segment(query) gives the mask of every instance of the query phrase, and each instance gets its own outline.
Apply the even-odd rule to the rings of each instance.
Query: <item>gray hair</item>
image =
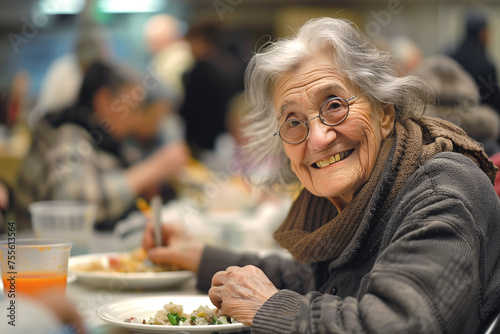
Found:
[[[388,54],[381,53],[366,40],[355,25],[347,20],[324,17],[310,20],[301,27],[293,37],[272,42],[262,51],[254,55],[247,68],[245,79],[247,95],[251,109],[247,117],[248,125],[243,132],[249,143],[242,149],[246,158],[245,173],[253,183],[269,189],[281,190],[298,180],[292,171],[281,140],[273,135],[279,128],[275,109],[273,103],[272,88],[284,73],[293,69],[323,50],[329,51],[340,73],[361,90],[370,100],[372,104],[382,106],[390,104],[394,105],[396,112],[396,120],[401,121],[411,117],[420,117],[434,98],[431,88],[420,79],[412,76],[402,76],[396,64]]]

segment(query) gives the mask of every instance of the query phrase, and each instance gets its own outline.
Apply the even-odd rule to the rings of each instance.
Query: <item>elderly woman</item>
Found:
[[[143,244],[155,262],[172,262],[198,272],[198,287],[206,290],[211,280],[209,297],[222,312],[250,326],[254,333],[476,333],[497,308],[500,295],[500,203],[492,187],[496,169],[479,145],[457,127],[445,121],[421,116],[432,95],[426,85],[416,77],[399,77],[389,57],[372,48],[348,21],[322,17],[305,23],[294,38],[277,41],[251,60],[247,74],[247,86],[253,108],[248,134],[254,168],[280,155],[282,163],[267,179],[267,186],[287,185],[299,180],[303,187],[284,222],[274,234],[275,239],[294,256],[292,261],[275,256],[262,258],[205,247],[179,229],[166,224],[164,230],[166,247],[153,248],[150,230],[145,233]]]

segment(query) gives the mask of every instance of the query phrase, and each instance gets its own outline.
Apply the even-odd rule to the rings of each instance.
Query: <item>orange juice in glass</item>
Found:
[[[64,294],[66,290],[66,285],[68,262],[72,244],[71,241],[59,239],[17,239],[12,238],[0,241],[0,257],[2,273],[2,280],[4,287],[4,293],[7,298],[14,298],[20,295],[26,295],[35,296],[41,292],[52,291]]]

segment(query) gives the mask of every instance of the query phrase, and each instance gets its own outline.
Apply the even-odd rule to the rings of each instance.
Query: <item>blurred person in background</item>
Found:
[[[417,68],[420,64],[423,58],[422,52],[418,46],[412,40],[407,37],[402,36],[398,36],[389,42],[389,52],[394,55],[395,59],[399,64],[401,68],[405,74],[409,73]]]
[[[433,91],[426,82],[416,76],[401,76],[391,57],[373,48],[350,21],[330,18],[319,18],[308,21],[294,36],[274,42],[254,56],[248,65],[246,83],[251,105],[245,135],[248,141],[245,150],[254,164],[267,166],[269,159],[279,158],[280,163],[257,180],[268,189],[280,189],[300,183],[300,191],[283,223],[274,233],[275,240],[292,254],[293,259],[237,253],[206,246],[174,224],[163,225],[164,247],[153,247],[152,227],[148,227],[143,238],[143,246],[153,262],[170,263],[197,272],[197,288],[208,292],[212,303],[224,314],[250,326],[253,333],[481,333],[491,317],[497,315],[500,298],[500,202],[493,188],[496,169],[480,145],[458,127],[441,119],[422,116],[428,104],[434,101]]]
[[[31,84],[31,79],[29,74],[25,70],[20,70],[14,77],[12,81],[10,94],[8,103],[7,108],[7,115],[6,124],[8,128],[12,129],[21,122],[25,122],[26,115],[28,107],[30,103],[29,98],[29,91]]]
[[[153,16],[146,21],[143,33],[147,49],[152,58],[149,64],[148,68],[156,77],[160,79],[169,91],[170,95],[169,111],[160,126],[160,130],[156,139],[157,144],[163,143],[173,140],[185,139],[185,127],[184,122],[179,114],[179,109],[184,99],[184,92],[183,77],[193,66],[194,60],[189,43],[183,39],[185,32],[181,21],[173,16],[166,14],[159,14]],[[146,146],[132,142],[132,146],[136,146],[140,150],[146,155],[155,146],[150,145]]]
[[[177,175],[188,161],[189,153],[186,145],[180,142],[165,144],[145,160],[131,164],[122,153],[123,141],[131,135],[146,141],[157,132],[157,124],[164,111],[163,101],[165,92],[159,87],[146,89],[138,73],[124,66],[107,64],[98,62],[91,65],[86,72],[77,102],[74,106],[55,113],[51,113],[38,122],[33,134],[33,141],[29,152],[23,161],[19,170],[17,200],[19,208],[18,221],[27,221],[26,208],[32,202],[46,200],[80,200],[97,204],[98,210],[96,220],[96,229],[112,230],[115,223],[133,210],[136,197],[155,189],[164,181]]]
[[[13,192],[11,187],[7,183],[0,179],[0,234],[4,233],[7,230],[6,227],[9,219],[10,211],[13,201]]]
[[[213,170],[220,171],[229,171],[229,167],[238,169],[241,173],[240,149],[244,144],[245,140],[242,135],[242,131],[244,127],[244,117],[247,112],[249,107],[244,92],[236,93],[228,102],[228,105],[225,122],[224,122],[226,131],[218,135],[215,140],[213,152],[213,155],[203,157],[205,158],[204,163]]]
[[[25,109],[28,102],[27,96],[30,84],[29,75],[24,71],[19,71],[15,76],[12,81],[10,90],[0,90],[0,155],[2,155],[0,166],[0,233],[6,232],[6,223],[13,218],[13,212],[15,176],[15,164],[26,151],[29,146],[30,138],[29,130],[24,123]],[[2,158],[5,153],[7,162]],[[4,163],[8,166],[3,165]]]
[[[75,104],[84,74],[90,65],[96,61],[104,60],[108,59],[110,53],[104,37],[105,33],[102,27],[95,24],[83,23],[79,26],[73,52],[62,56],[53,61],[47,71],[41,85],[41,89],[39,93],[34,107],[29,116],[28,121],[30,127],[34,128],[37,122],[46,114],[52,112],[56,112]]]
[[[494,108],[496,112],[500,114],[500,88],[498,82],[498,75],[496,66],[487,54],[491,30],[489,28],[487,15],[476,10],[467,10],[465,29],[465,36],[463,42],[449,55],[455,60],[472,76],[478,87],[482,104],[487,104]]]
[[[224,36],[221,25],[215,22],[192,23],[185,38],[191,45],[192,52],[196,60],[193,69],[185,75],[185,98],[180,110],[180,114],[185,121],[186,131],[186,139],[192,150],[194,156],[202,160],[203,154],[213,152],[217,136],[227,131],[225,124],[228,104],[232,96],[243,89],[243,60],[238,60],[223,47]]]
[[[437,117],[444,119],[455,124],[460,127],[470,136],[482,144],[486,153],[490,156],[500,151],[500,147],[498,144],[500,129],[500,115],[492,108],[488,105],[482,104],[480,98],[478,89],[474,80],[458,63],[448,56],[442,55],[425,58],[421,64],[412,74],[421,77],[434,86],[437,90],[437,104],[434,108],[430,108],[427,113],[428,116]]]
[[[180,104],[184,98],[184,91],[183,78],[184,74],[190,70],[194,64],[194,57],[191,52],[191,46],[183,37],[185,33],[181,22],[176,18],[170,15],[164,14],[158,14],[150,18],[146,23],[144,27],[144,36],[147,48],[152,57],[150,64],[155,74],[162,78],[168,87],[173,91],[175,104]]]

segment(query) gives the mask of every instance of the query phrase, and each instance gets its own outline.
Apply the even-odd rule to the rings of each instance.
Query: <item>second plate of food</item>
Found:
[[[137,257],[137,252],[132,252],[128,253],[100,253],[76,256],[70,257],[68,270],[77,275],[77,282],[96,287],[110,288],[115,289],[148,289],[174,287],[179,285],[194,277],[193,273],[189,271],[181,270],[171,267],[165,267],[155,266],[144,260],[141,256]]]

